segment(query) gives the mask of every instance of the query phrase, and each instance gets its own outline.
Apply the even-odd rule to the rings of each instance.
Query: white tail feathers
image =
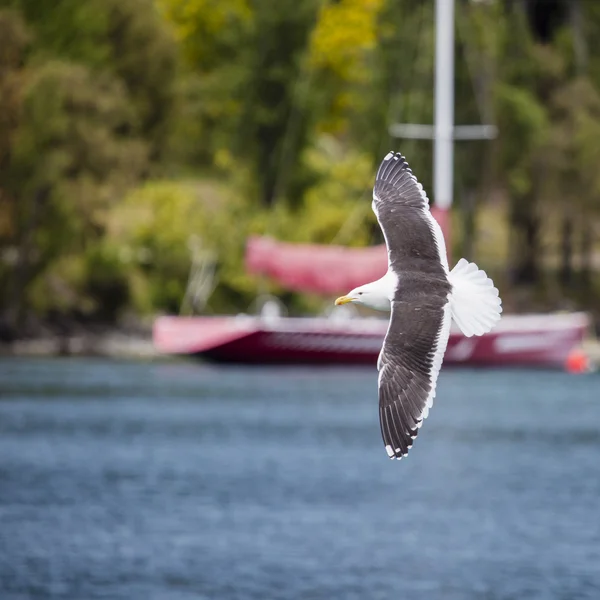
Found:
[[[502,308],[498,290],[484,271],[479,269],[476,264],[468,262],[465,258],[461,258],[449,274],[449,279],[453,289],[450,298],[450,305],[452,317],[465,336],[481,335],[491,330],[500,319]]]

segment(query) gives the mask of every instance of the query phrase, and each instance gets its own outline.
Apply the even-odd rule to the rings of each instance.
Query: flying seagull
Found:
[[[352,302],[378,310],[391,311],[388,328],[378,360],[379,415],[382,436],[388,457],[399,460],[408,453],[432,405],[436,390],[436,383],[446,349],[452,318],[465,336],[481,335],[489,331],[499,321],[502,310],[499,294],[491,279],[473,263],[461,258],[453,269],[449,270],[444,239],[440,226],[430,213],[427,195],[413,174],[405,158],[399,153],[390,152],[384,158],[377,173],[373,193],[372,207],[382,229],[388,252],[388,270],[381,279],[356,288],[335,301],[336,305]]]

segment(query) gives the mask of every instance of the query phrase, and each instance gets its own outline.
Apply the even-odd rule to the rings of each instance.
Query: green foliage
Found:
[[[589,203],[593,207],[600,191],[600,173],[598,169],[600,150],[598,143],[600,128],[600,94],[588,78],[577,78],[558,89],[552,99],[551,108],[554,115],[548,149],[549,166],[554,176],[552,182],[555,195],[555,199],[559,201],[567,195],[570,201],[581,206]]]
[[[22,125],[16,135],[12,151],[11,176],[8,187],[14,197],[22,199],[21,206],[37,195],[42,194],[47,197],[47,212],[60,220],[67,236],[53,236],[63,244],[76,243],[76,231],[85,234],[102,227],[105,208],[126,188],[137,181],[146,161],[146,151],[143,142],[120,133],[132,125],[133,116],[120,84],[109,77],[94,77],[82,66],[58,62],[49,62],[32,72],[23,91]]]
[[[375,48],[377,40],[376,33],[377,17],[384,4],[383,0],[343,0],[335,3],[324,3],[321,7],[318,20],[313,32],[311,44],[311,60],[316,67],[329,70],[337,75],[342,81],[357,81],[367,79],[369,75],[364,63],[365,53]]]
[[[312,149],[307,154],[307,161],[311,163],[311,168],[320,175],[318,182],[307,191],[302,215],[302,227],[297,229],[306,241],[328,244],[334,243],[352,246],[366,246],[370,241],[370,232],[375,220],[370,201],[374,164],[368,155],[355,152],[342,153],[330,143]]]
[[[215,261],[218,286],[209,303],[209,309],[218,312],[250,306],[260,287],[281,292],[276,285],[258,281],[244,272],[243,257],[246,240],[250,234],[262,234],[293,241],[363,245],[367,243],[374,220],[365,191],[371,183],[373,166],[368,156],[336,154],[332,168],[331,148],[318,147],[309,151],[306,159],[322,178],[309,192],[302,210],[281,203],[273,210],[257,210],[250,201],[242,200],[226,186],[216,180],[194,183],[159,181],[151,182],[131,193],[110,212],[104,250],[113,256],[118,252],[119,260],[129,274],[129,296],[136,311],[143,313],[156,311],[179,312],[195,251],[199,250]]]
[[[106,242],[109,248],[118,249],[120,258],[132,275],[130,293],[135,308],[141,312],[150,312],[157,309],[178,313],[183,298],[192,262],[194,248],[198,244],[218,261],[218,273],[223,285],[228,287],[231,293],[240,293],[245,283],[235,278],[241,270],[242,251],[248,231],[248,212],[243,212],[219,182],[206,183],[202,185],[164,182],[152,182],[128,195],[112,212]]]
[[[506,179],[511,196],[520,201],[531,192],[533,185],[533,173],[532,168],[536,150],[541,146],[548,123],[547,115],[544,108],[530,91],[512,85],[499,85],[496,92],[498,120],[502,137],[501,142],[502,174]]]
[[[6,176],[9,163],[13,136],[17,128],[20,115],[21,105],[20,97],[22,82],[20,67],[29,38],[29,33],[18,11],[0,10],[0,38],[3,42],[0,46],[0,239],[5,239],[13,233],[14,213],[13,215],[14,204],[10,202],[4,189],[3,181]],[[4,282],[2,266],[0,262],[0,284]]]
[[[12,239],[20,257],[15,275],[19,286],[35,286],[36,278],[54,277],[53,262],[74,252],[85,252],[101,238],[108,208],[130,186],[136,182],[146,163],[146,148],[142,141],[121,135],[133,118],[124,94],[117,81],[93,76],[82,66],[58,62],[48,62],[29,73],[22,91],[21,123],[14,135],[8,173],[4,182],[4,191],[12,206]]]
[[[131,193],[111,213],[107,240],[108,247],[118,251],[119,257],[129,270],[136,272],[131,293],[135,308],[141,311],[149,311],[156,306],[176,311],[183,295],[190,263],[188,245],[191,236],[200,230],[205,221],[203,217],[203,206],[191,191],[174,184],[149,184]]]
[[[433,123],[434,9],[433,0],[228,0],[0,0],[0,312],[15,327],[25,315],[67,314],[111,321],[130,311],[140,314],[179,312],[192,266],[202,253],[215,262],[217,284],[206,310],[221,313],[246,309],[260,290],[284,294],[274,283],[248,276],[243,263],[245,240],[254,233],[291,241],[361,245],[382,241],[369,201],[374,169],[388,149],[402,150],[433,202],[432,143],[391,138],[390,123]],[[464,235],[456,244],[472,258],[495,262],[496,270],[510,272],[514,286],[539,285],[544,267],[560,262],[591,272],[594,223],[598,214],[600,144],[600,8],[593,2],[569,2],[570,16],[541,40],[528,8],[543,0],[456,3],[456,123],[496,123],[501,135],[493,142],[458,142],[455,147],[455,221]],[[316,303],[296,295],[285,296],[293,311],[316,307]],[[563,281],[558,298],[572,291]],[[489,229],[494,242],[481,247]]]
[[[85,64],[92,72],[109,74],[120,80],[136,113],[135,129],[150,142],[151,158],[159,158],[167,141],[175,98],[174,86],[177,69],[177,46],[172,31],[162,20],[152,0],[57,0],[50,2],[43,0],[0,0],[0,8],[4,5],[19,11],[33,33],[32,53],[36,62],[57,58],[70,62]]]
[[[203,125],[201,132],[203,146],[209,145],[213,158],[226,156],[224,163],[234,171],[242,165],[251,169],[253,185],[248,191],[267,207],[282,197],[300,198],[308,176],[291,167],[296,164],[307,142],[310,111],[305,87],[308,82],[302,59],[318,4],[317,0],[298,3],[293,0],[261,0],[251,4],[240,0],[226,4],[196,0],[160,0],[159,4],[173,23],[182,41],[189,68],[202,74],[203,105],[198,105],[197,117]]]

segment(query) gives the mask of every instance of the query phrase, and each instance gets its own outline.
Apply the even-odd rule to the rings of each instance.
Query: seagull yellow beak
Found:
[[[354,301],[354,298],[353,298],[349,296],[344,296],[337,298],[335,301],[335,305],[337,306],[349,303]]]

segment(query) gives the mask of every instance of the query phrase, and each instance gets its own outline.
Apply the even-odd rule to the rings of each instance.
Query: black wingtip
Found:
[[[376,182],[393,182],[402,170],[412,174],[412,172],[406,159],[401,153],[391,151],[383,158],[376,176]]]

